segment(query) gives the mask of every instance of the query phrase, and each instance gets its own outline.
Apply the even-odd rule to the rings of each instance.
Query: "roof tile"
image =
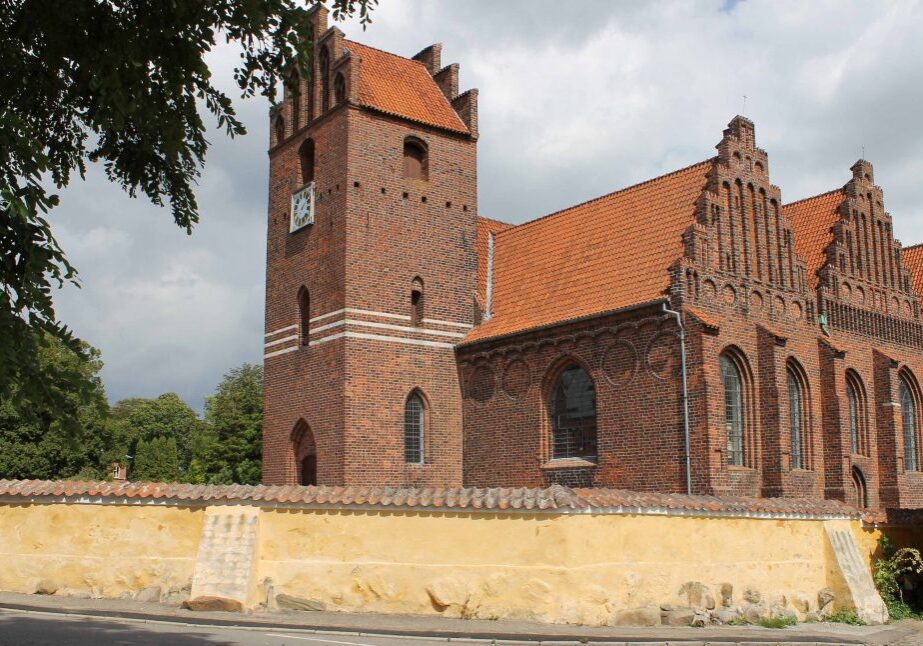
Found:
[[[495,232],[493,287],[493,318],[473,329],[462,342],[467,343],[598,314],[663,298],[669,282],[668,266],[682,255],[682,233],[693,223],[696,203],[707,183],[707,174],[713,163],[711,159],[518,226]],[[482,224],[479,233],[486,239],[486,224]]]
[[[918,295],[923,295],[923,244],[903,248],[902,258],[904,265],[910,270],[912,286]]]
[[[819,280],[817,273],[827,262],[825,250],[833,240],[832,228],[841,218],[838,208],[847,195],[841,188],[785,205],[783,205],[782,212],[792,224],[796,251],[806,259],[808,277],[812,286],[817,287]]]

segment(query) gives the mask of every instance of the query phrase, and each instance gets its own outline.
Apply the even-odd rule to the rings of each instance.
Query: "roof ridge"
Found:
[[[514,227],[518,225],[497,219],[479,215],[475,216],[482,220],[496,223],[506,225],[510,227]]]
[[[783,208],[795,205],[800,203],[819,198],[827,196],[831,194],[844,192],[842,187],[840,188],[834,189],[821,193],[811,196],[799,199],[792,202],[787,203],[783,203]]]
[[[915,244],[904,246],[903,245],[901,250],[906,251],[910,249],[914,249],[919,247],[923,247],[923,242],[920,242]]]
[[[511,227],[503,231],[497,233],[498,236],[514,229],[518,231],[530,225],[547,220],[553,217],[583,206],[629,191],[678,174],[689,170],[698,166],[716,162],[717,156],[714,156],[707,159],[640,182],[578,203]]]

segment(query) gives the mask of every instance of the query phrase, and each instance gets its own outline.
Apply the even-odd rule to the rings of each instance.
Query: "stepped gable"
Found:
[[[495,239],[493,285],[493,318],[472,330],[463,340],[464,344],[603,313],[664,298],[670,282],[669,267],[683,252],[683,232],[694,222],[697,202],[707,182],[714,160],[710,159],[696,164],[497,233]]]
[[[919,244],[914,246],[904,248],[902,257],[904,264],[910,272],[911,282],[914,289],[917,294],[923,294],[923,244]]]
[[[680,515],[723,515],[787,517],[817,517],[858,518],[858,510],[839,501],[795,498],[752,498],[641,492],[620,489],[592,488],[573,489],[556,484],[546,488],[459,488],[364,486],[308,486],[194,485],[178,483],[89,482],[79,481],[0,480],[0,498],[11,501],[65,498],[73,502],[105,502],[124,504],[153,500],[167,500],[199,506],[215,503],[255,503],[304,505],[314,507],[397,507],[499,511],[555,511],[561,513],[672,513]]]
[[[826,248],[834,241],[833,227],[842,218],[839,209],[846,197],[845,191],[838,189],[784,205],[782,209],[784,216],[788,218],[792,225],[796,250],[806,260],[808,277],[811,286],[816,288],[820,280],[818,273],[827,262]]]
[[[344,40],[344,45],[352,56],[358,57],[359,103],[367,108],[427,125],[469,135],[469,130],[458,115],[423,63],[386,52],[352,41]]]

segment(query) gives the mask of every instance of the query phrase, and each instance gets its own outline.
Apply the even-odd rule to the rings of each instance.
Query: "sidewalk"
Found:
[[[512,621],[467,620],[435,617],[326,612],[261,612],[242,614],[211,612],[193,612],[162,604],[110,599],[83,599],[68,597],[29,595],[0,592],[0,608],[78,615],[248,628],[416,637],[426,637],[450,640],[486,640],[528,642],[550,642],[573,641],[605,643],[685,644],[773,644],[777,643],[822,644],[854,644],[915,646],[923,644],[923,623],[907,621],[881,626],[850,626],[842,624],[804,624],[781,630],[766,629],[756,626],[718,626],[703,628],[668,627],[593,627]]]

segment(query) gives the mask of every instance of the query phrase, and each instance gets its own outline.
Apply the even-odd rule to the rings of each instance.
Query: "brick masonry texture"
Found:
[[[754,123],[735,116],[716,145],[717,154],[688,167],[515,227],[477,215],[477,90],[458,93],[458,65],[441,65],[441,45],[430,46],[410,60],[348,41],[315,9],[314,47],[331,61],[272,110],[267,258],[264,456],[264,483],[289,486],[304,481],[303,457],[316,456],[316,483],[334,486],[615,488],[655,494],[685,492],[722,498],[835,500],[872,510],[923,509],[923,399],[917,379],[923,374],[923,334],[919,290],[923,284],[923,246],[905,248],[896,240],[871,163],[860,159],[844,175],[845,185],[790,205],[771,181],[769,153],[757,147]],[[593,380],[597,408],[595,457],[553,459],[549,403],[558,375],[575,363]],[[743,446],[741,465],[728,455],[725,391],[720,369],[722,355],[731,356],[741,375]],[[314,142],[315,222],[291,234],[288,228],[291,195],[303,185],[299,149],[307,138]],[[411,392],[424,400],[423,462],[404,461],[404,406]],[[405,143],[409,139],[426,147],[423,178],[405,177]],[[915,450],[906,447],[901,382],[908,383],[915,406]],[[298,295],[303,287],[310,296],[310,329],[303,345]],[[852,446],[849,385],[859,392],[857,444]],[[791,415],[789,373],[801,384],[801,409]],[[801,422],[800,457],[793,443],[792,418]],[[411,290],[421,291],[422,317],[411,303]],[[684,403],[681,349],[685,347],[687,387]],[[688,408],[688,472],[683,403]]]

